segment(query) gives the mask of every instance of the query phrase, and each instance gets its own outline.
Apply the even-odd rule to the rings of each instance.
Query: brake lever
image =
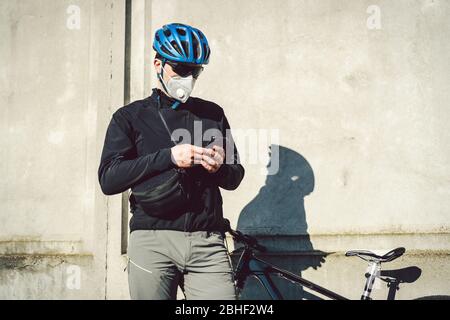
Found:
[[[243,233],[237,230],[234,230],[234,232],[238,235],[236,238],[236,240],[254,249],[262,252],[266,252],[267,250],[268,249],[264,246],[258,243],[257,239],[251,236],[243,234]]]

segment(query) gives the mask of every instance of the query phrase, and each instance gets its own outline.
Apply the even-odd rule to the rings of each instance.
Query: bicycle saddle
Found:
[[[403,255],[406,250],[405,248],[401,247],[394,249],[381,256],[367,250],[357,250],[349,251],[345,254],[347,257],[352,256],[357,256],[366,261],[373,262],[378,262],[383,263],[392,261],[399,257]]]
[[[407,267],[402,269],[390,270],[382,270],[380,273],[380,279],[386,282],[393,282],[393,280],[398,282],[399,283],[411,283],[415,282],[418,278],[420,278],[422,271],[421,269],[415,266],[410,266],[412,267]]]

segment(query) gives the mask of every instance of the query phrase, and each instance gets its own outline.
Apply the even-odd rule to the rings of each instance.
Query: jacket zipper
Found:
[[[185,220],[184,231],[187,232],[188,230],[188,217],[190,216],[190,212],[187,212],[185,215]],[[187,128],[191,129],[190,124],[190,113],[188,109],[187,111]],[[193,130],[194,129],[190,130],[192,136],[192,134]]]

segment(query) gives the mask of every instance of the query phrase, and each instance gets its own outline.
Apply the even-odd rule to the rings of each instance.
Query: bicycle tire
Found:
[[[413,299],[414,300],[450,300],[450,296],[446,295],[432,295],[430,296],[426,296]]]

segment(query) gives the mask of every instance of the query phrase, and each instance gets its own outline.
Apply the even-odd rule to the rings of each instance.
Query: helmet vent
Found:
[[[168,29],[166,29],[163,31],[165,36],[168,37],[171,35],[171,31]]]
[[[193,52],[194,58],[197,58],[200,51],[199,43],[196,37],[193,37]]]
[[[167,55],[171,56],[172,54],[163,46],[161,46],[160,49]]]
[[[176,51],[180,54],[182,54],[181,50],[177,43],[174,41],[172,41],[171,44]]]
[[[180,35],[185,36],[186,36],[186,33],[184,29],[178,28],[177,27],[177,31]]]
[[[187,42],[185,41],[181,41],[182,46],[187,56],[189,56],[189,47]]]

